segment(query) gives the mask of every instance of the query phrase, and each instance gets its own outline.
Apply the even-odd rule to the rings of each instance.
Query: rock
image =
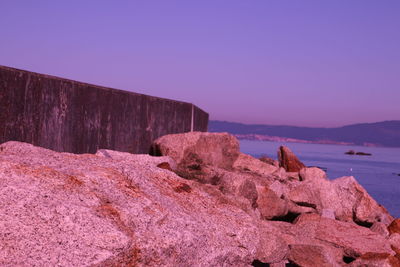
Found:
[[[215,176],[213,180],[210,184],[217,186],[224,194],[231,194],[236,196],[240,194],[240,189],[246,181],[253,183],[257,186],[266,186],[271,182],[264,178],[250,173],[242,173],[232,172],[221,170],[219,170],[218,176]]]
[[[345,154],[350,155],[354,155],[357,153],[353,150],[348,150],[350,151],[345,152]]]
[[[210,184],[217,185],[219,181],[220,181],[223,174],[224,173],[222,169],[212,167],[212,166],[193,163],[194,164],[184,165],[178,165],[178,169],[174,172],[179,176],[186,179],[190,180],[194,180],[204,184]]]
[[[251,172],[262,176],[266,175],[270,175],[278,170],[278,168],[274,166],[261,161],[249,155],[243,153],[239,153],[239,155],[233,164],[233,168],[237,170]]]
[[[366,264],[394,264],[398,256],[400,245],[400,234],[394,232],[389,236],[385,235],[385,227],[396,229],[396,224],[388,213],[368,195],[353,177],[344,177],[333,181],[327,180],[324,172],[315,168],[303,168],[298,172],[288,172],[241,153],[233,147],[236,140],[225,134],[188,133],[186,137],[179,136],[172,140],[158,142],[154,149],[165,156],[136,155],[108,150],[99,150],[96,155],[59,153],[19,142],[9,142],[1,145],[0,160],[0,233],[0,262],[6,266],[26,265],[31,266],[78,265],[109,266],[231,266],[266,266],[284,266],[287,262],[309,267],[310,258],[320,266],[344,265],[351,261]],[[231,147],[226,151],[216,143],[224,143]],[[180,155],[179,147],[186,151]]]
[[[286,172],[284,176],[282,177],[285,177],[286,180],[291,180],[291,181],[295,180],[296,181],[300,181],[300,177],[298,172]]]
[[[165,170],[173,171],[169,163],[167,162],[164,162],[160,163],[156,166],[162,169],[167,169]]]
[[[304,244],[300,244],[296,245],[290,245],[290,251],[288,257],[291,262],[303,267],[326,266],[340,266],[336,261],[335,256],[331,255],[330,251],[323,246]]]
[[[294,217],[295,217],[300,214],[307,213],[316,213],[316,211],[314,208],[305,206],[298,205],[294,203],[289,201],[288,204],[288,214],[290,213]],[[289,222],[292,220],[288,220]]]
[[[371,267],[396,267],[400,266],[400,261],[398,257],[391,255],[387,253],[366,253],[356,260],[352,262],[349,266],[354,267],[364,266]]]
[[[158,164],[168,161],[167,157],[153,157],[146,155],[135,155],[113,151],[109,158],[99,151],[98,155],[59,153],[22,143],[10,142],[0,145],[4,148],[0,155],[0,203],[1,222],[0,227],[0,243],[2,247],[0,261],[3,266],[150,266],[225,266],[229,265],[242,266],[249,266],[256,257],[256,251],[263,250],[257,246],[262,243],[257,238],[264,235],[252,217],[229,201],[213,186],[182,179],[170,171],[158,168]]]
[[[175,171],[178,175],[186,179],[198,181],[202,183],[212,184],[216,184],[216,181],[220,179],[221,173],[226,170],[232,170],[234,163],[240,154],[239,149],[239,144],[236,138],[226,133],[216,133],[190,132],[189,133],[166,135],[155,140],[152,147],[153,155],[159,155],[169,156],[177,163],[177,167]],[[254,161],[259,161],[253,158]]]
[[[256,208],[257,206],[258,193],[257,192],[256,186],[253,181],[249,180],[245,180],[240,186],[238,191],[239,195],[249,200],[251,204],[252,207]]]
[[[282,196],[287,194],[289,192],[289,188],[285,185],[278,181],[274,181],[267,187],[271,190],[276,193],[279,198],[282,198]]]
[[[389,232],[386,225],[384,223],[378,222],[374,222],[370,229],[370,230],[376,233],[380,234],[385,237],[387,237],[389,236]]]
[[[196,165],[210,165],[225,169],[231,169],[233,164],[239,156],[239,142],[235,137],[226,133],[189,132],[187,133],[166,135],[155,140],[152,146],[152,154],[156,155],[169,156],[176,161],[178,165],[183,165],[186,167],[196,168]]]
[[[321,217],[331,219],[335,220],[333,219],[335,219],[335,215],[333,210],[331,209],[322,209],[321,213]]]
[[[395,233],[391,235],[390,234],[389,241],[389,242],[391,246],[392,250],[396,252],[396,254],[400,254],[400,234],[396,233]]]
[[[301,238],[307,237],[308,239],[321,241],[326,244],[327,243],[342,249],[344,255],[350,257],[357,258],[367,253],[386,253],[394,256],[394,253],[386,239],[386,238],[379,234],[375,233],[364,227],[361,227],[352,223],[338,221],[321,217],[316,214],[302,214],[296,219],[295,226],[301,230],[299,234]]]
[[[375,222],[381,222],[387,225],[393,220],[393,217],[389,214],[385,208],[378,204],[356,180],[351,176],[349,177],[344,177],[333,180],[332,183],[335,189],[336,196],[331,194],[321,194],[328,197],[326,200],[326,205],[332,204],[335,208],[336,219],[337,218],[344,221],[353,221],[363,226],[370,227]]]
[[[350,155],[357,155],[366,156],[370,156],[373,154],[369,153],[361,152],[355,152],[354,150],[350,150],[346,152],[345,153],[345,154]]]
[[[148,155],[144,155],[136,154],[135,158],[134,158],[133,162],[137,162],[140,158],[141,163],[146,164],[152,165],[156,164],[159,168],[167,170],[174,171],[177,169],[176,162],[171,158],[167,156],[153,157],[148,157]],[[132,154],[131,153],[115,151],[106,149],[101,149],[97,151],[95,155],[99,157],[110,158],[108,159],[116,160],[127,161],[132,158]]]
[[[261,215],[261,218],[266,220],[279,218],[280,217],[284,217],[288,212],[288,202],[280,197],[273,191],[267,187],[258,187],[258,194],[257,205]]]
[[[322,209],[322,205],[321,201],[320,192],[314,188],[311,184],[307,183],[305,184],[301,184],[289,192],[287,196],[289,200],[300,206],[303,206],[312,208],[316,210],[320,210]]]
[[[278,151],[278,157],[280,166],[284,168],[286,171],[291,172],[299,172],[302,168],[306,167],[305,166],[294,154],[290,149],[284,146],[281,146]]]
[[[356,155],[369,156],[373,155],[370,153],[361,152],[356,152]]]
[[[390,235],[397,233],[399,233],[400,235],[400,218],[396,218],[398,219],[393,220],[388,227],[388,232],[389,230]]]
[[[262,224],[259,229],[262,229],[262,236],[260,236],[260,242],[258,246],[259,249],[256,253],[256,259],[261,262],[270,263],[277,263],[281,262],[286,259],[289,250],[289,246],[282,237],[280,237],[279,233],[272,231],[270,227]]]
[[[334,214],[330,214],[330,218],[335,218],[342,221],[353,222],[365,227],[370,227],[376,222],[381,222],[387,225],[393,220],[392,216],[368,194],[364,188],[352,177],[343,177],[331,181],[325,178],[324,172],[315,168],[305,168],[299,173],[305,180],[293,186],[289,193],[287,193],[287,198],[297,205],[314,208],[316,212],[322,215],[322,210],[331,210]]]
[[[274,166],[278,168],[279,166],[279,162],[276,160],[274,160],[268,157],[264,156],[263,156],[259,158],[259,160],[268,164]]]
[[[301,182],[302,181],[311,181],[323,179],[323,180],[327,180],[327,178],[326,173],[321,169],[316,167],[313,167],[309,168],[305,168],[301,169],[299,174]]]
[[[289,262],[286,260],[284,261],[283,261],[276,263],[270,263],[269,266],[272,267],[286,267]],[[266,265],[260,265],[260,267],[261,267]],[[257,265],[252,265],[255,266]]]

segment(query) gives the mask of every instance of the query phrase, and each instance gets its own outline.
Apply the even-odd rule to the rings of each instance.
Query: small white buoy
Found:
[[[350,171],[353,171],[352,167],[351,169],[350,167]]]

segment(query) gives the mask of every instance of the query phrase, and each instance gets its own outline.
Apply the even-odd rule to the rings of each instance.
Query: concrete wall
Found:
[[[10,140],[27,142],[36,145],[58,151],[78,153],[95,153],[97,149],[104,148],[135,153],[148,153],[152,141],[158,137],[166,134],[193,131],[207,131],[208,121],[208,114],[192,104],[102,87],[16,69],[0,66],[0,144]]]

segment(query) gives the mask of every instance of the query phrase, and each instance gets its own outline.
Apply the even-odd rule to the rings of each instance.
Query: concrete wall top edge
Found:
[[[130,95],[140,95],[156,99],[158,99],[175,103],[179,103],[190,104],[194,106],[205,113],[209,114],[197,106],[191,103],[183,101],[179,101],[171,99],[154,96],[147,95],[125,90],[107,87],[88,83],[83,82],[51,75],[34,72],[21,69],[0,65],[0,70],[3,70],[15,72],[19,72],[26,73],[30,75],[34,75],[40,77],[44,77],[42,78],[57,80],[68,83],[81,85],[82,86],[90,86],[100,90],[113,91]]]

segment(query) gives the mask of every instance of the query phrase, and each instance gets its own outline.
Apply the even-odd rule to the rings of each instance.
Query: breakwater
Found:
[[[134,153],[147,153],[153,140],[163,135],[193,131],[207,131],[208,121],[208,114],[192,104],[93,85],[61,78],[0,66],[0,143],[12,140],[26,142],[61,152],[84,153],[93,153],[102,148]]]

